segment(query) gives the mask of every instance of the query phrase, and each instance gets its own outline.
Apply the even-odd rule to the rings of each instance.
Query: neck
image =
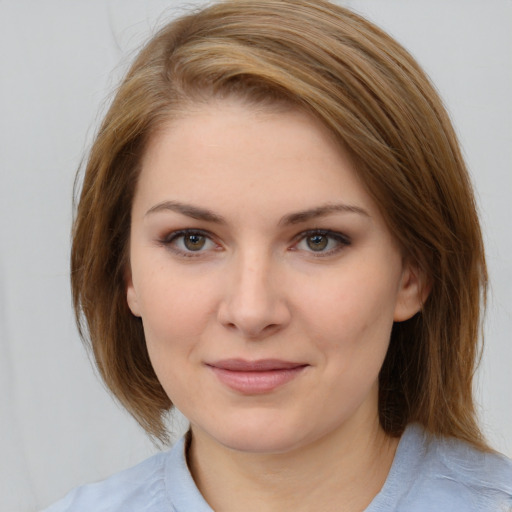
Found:
[[[372,423],[348,425],[305,446],[282,453],[249,453],[233,450],[215,442],[203,432],[192,428],[192,440],[188,456],[190,469],[198,488],[213,509],[220,512],[227,512],[243,510],[247,512],[270,512],[288,510],[299,512],[315,510],[338,511],[343,503],[343,510],[349,512],[363,511],[383,486],[392,463],[399,440],[386,436],[376,417]]]

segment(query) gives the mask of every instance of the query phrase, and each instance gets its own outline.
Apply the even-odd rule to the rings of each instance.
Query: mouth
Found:
[[[251,361],[240,359],[228,359],[206,364],[216,376],[222,384],[237,392],[250,395],[268,393],[286,384],[302,374],[309,365],[304,363],[293,362],[274,359],[270,359]]]

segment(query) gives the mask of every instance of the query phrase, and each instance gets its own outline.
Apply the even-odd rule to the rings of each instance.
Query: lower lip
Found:
[[[298,376],[305,370],[306,366],[299,366],[294,368],[281,369],[262,371],[235,371],[214,367],[210,367],[220,381],[228,387],[238,392],[245,394],[262,394],[270,392],[280,387],[289,382]]]

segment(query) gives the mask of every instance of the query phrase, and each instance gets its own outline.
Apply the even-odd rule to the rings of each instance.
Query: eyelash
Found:
[[[342,233],[321,229],[312,229],[300,233],[294,238],[294,242],[290,250],[293,251],[299,251],[298,247],[302,242],[307,243],[307,239],[316,236],[327,237],[327,245],[332,240],[336,241],[336,246],[326,251],[305,250],[315,257],[325,257],[330,256],[340,251],[344,248],[351,245],[351,239]],[[175,231],[159,240],[160,244],[168,248],[180,256],[187,257],[198,257],[202,256],[204,252],[201,246],[198,251],[180,249],[176,245],[178,240],[187,236],[191,237],[195,235],[204,238],[206,243],[210,243],[216,246],[214,250],[220,247],[213,239],[212,234],[206,231],[194,229],[186,229]]]
[[[327,244],[329,240],[333,240],[336,242],[336,246],[326,251],[316,251],[312,250],[306,251],[315,257],[327,257],[335,254],[342,250],[346,247],[351,245],[351,241],[349,237],[341,233],[322,229],[311,229],[301,233],[295,237],[296,243],[293,245],[292,250],[297,250],[298,245],[303,242],[307,243],[307,239],[316,236],[326,237],[328,239]]]
[[[159,241],[160,244],[168,248],[178,255],[185,257],[198,257],[202,256],[204,251],[199,250],[197,251],[179,249],[176,245],[177,241],[181,238],[190,237],[195,235],[204,238],[208,244],[208,242],[213,244],[217,247],[220,247],[214,241],[211,233],[202,230],[194,229],[183,229],[185,230],[174,231]]]

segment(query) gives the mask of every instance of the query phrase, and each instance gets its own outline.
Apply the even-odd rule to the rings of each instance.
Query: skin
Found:
[[[353,164],[318,120],[298,110],[273,111],[225,99],[203,105],[166,124],[148,144],[133,204],[127,298],[132,314],[142,317],[149,354],[158,378],[172,401],[191,422],[192,444],[187,460],[200,491],[215,510],[338,510],[342,502],[346,511],[363,510],[384,484],[398,441],[387,437],[378,424],[378,374],[386,354],[393,322],[410,318],[421,308],[421,279],[414,267],[405,262],[377,207],[358,178]],[[300,363],[304,367],[290,381],[264,393],[247,393],[234,390],[220,380],[210,364],[233,357],[248,361],[275,359]]]

